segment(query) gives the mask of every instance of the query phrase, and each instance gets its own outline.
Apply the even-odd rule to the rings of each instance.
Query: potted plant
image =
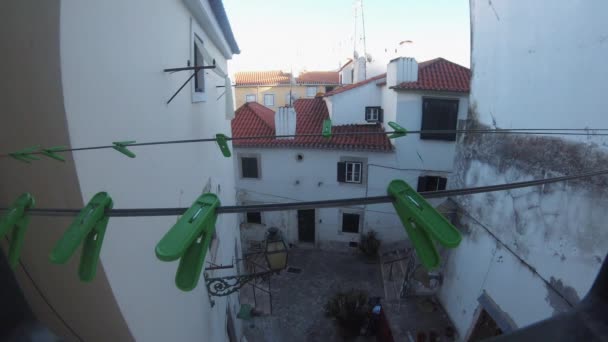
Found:
[[[377,234],[374,230],[370,230],[365,234],[361,236],[359,247],[362,252],[367,256],[371,258],[377,257],[379,248],[381,243],[379,239],[377,238]]]
[[[352,290],[345,292],[338,292],[329,299],[324,308],[327,316],[333,318],[336,322],[341,330],[343,337],[351,337],[358,336],[368,316],[369,312],[368,295],[365,291],[352,289]]]

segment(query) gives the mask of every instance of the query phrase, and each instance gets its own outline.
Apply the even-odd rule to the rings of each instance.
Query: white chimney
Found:
[[[353,61],[354,72],[353,79],[352,83],[357,83],[366,80],[366,58],[362,56],[357,58]]]
[[[390,87],[397,85],[404,82],[416,82],[418,79],[418,66],[417,62],[414,58],[406,57],[399,57],[390,61],[387,67],[387,86]]]
[[[294,107],[279,107],[277,112],[275,114],[275,135],[296,135],[296,113]],[[293,139],[293,137],[288,138],[278,138],[281,139]]]

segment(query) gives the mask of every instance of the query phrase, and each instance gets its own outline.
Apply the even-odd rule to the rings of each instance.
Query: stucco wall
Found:
[[[0,40],[2,55],[0,86],[0,150],[5,153],[37,145],[46,147],[62,145],[69,146],[68,125],[64,110],[60,61],[60,1],[42,1],[19,0],[15,1],[3,1],[0,5]],[[103,265],[98,266],[96,281],[86,285],[80,282],[77,275],[79,255],[75,255],[67,265],[55,265],[49,261],[48,256],[55,243],[71,223],[71,218],[32,217],[26,233],[20,263],[14,271],[20,286],[36,318],[58,335],[69,341],[83,340],[88,341],[130,341],[132,337],[115,300]],[[0,206],[7,207],[22,193],[29,192],[34,196],[37,207],[77,208],[84,206],[74,162],[71,154],[67,153],[65,163],[46,158],[27,164],[5,157],[0,159]],[[4,239],[1,244],[3,252],[7,251],[8,245]]]
[[[381,88],[374,82],[369,83],[329,97],[327,101],[331,101],[332,110],[330,114],[332,125],[361,124],[365,124],[365,106],[382,106]]]
[[[587,293],[608,250],[608,235],[604,228],[607,218],[606,177],[516,190],[460,197],[455,199],[466,213],[459,225],[464,234],[463,244],[451,253],[440,298],[462,337],[470,333],[480,308],[477,299],[484,291],[496,302],[503,314],[522,327],[568,309]],[[595,62],[608,53],[607,34],[602,15],[608,8],[603,1],[578,2],[560,1],[549,6],[539,2],[481,1],[471,1],[472,40],[472,84],[469,127],[530,128],[589,128],[606,126],[604,86],[608,68]],[[543,178],[602,169],[608,160],[604,138],[598,137],[469,135],[459,142],[451,187],[470,187]]]
[[[385,195],[388,184],[392,179],[403,179],[416,188],[418,176],[428,173],[418,170],[398,170],[394,153],[383,153],[301,149],[266,149],[238,148],[236,154],[256,154],[260,157],[261,179],[237,178],[238,201],[244,204],[254,204],[320,200]],[[341,210],[349,210],[358,211],[363,215],[364,221],[362,232],[366,232],[372,229],[378,232],[380,239],[386,242],[408,239],[391,203],[363,206],[354,206],[350,208],[330,208],[316,209],[316,245],[323,248],[332,248],[338,245],[345,246],[347,242],[359,242],[359,234],[341,233]],[[298,244],[298,230],[297,211],[286,211],[282,212],[262,212],[262,226],[254,224],[246,224],[245,215],[239,216],[244,246],[247,240],[262,240],[265,229],[275,226],[283,230],[286,240],[291,243]],[[364,165],[364,173],[367,173],[367,184],[350,184],[337,182],[337,163],[347,157],[356,158],[367,158],[367,169]],[[298,153],[304,157],[302,161],[295,160]],[[434,204],[440,204],[438,199]]]
[[[226,118],[224,97],[217,99],[224,91],[225,80],[212,70],[204,70],[207,101],[192,103],[192,81],[169,105],[165,103],[191,73],[164,73],[163,68],[186,66],[193,58],[191,37],[194,32],[202,39],[204,48],[222,70],[226,70],[226,60],[181,1],[141,1],[124,2],[66,1],[61,2],[61,57],[62,79],[70,140],[74,146],[105,145],[113,141],[134,140],[139,142],[210,137],[219,132],[230,133],[230,123]],[[186,293],[176,288],[174,280],[178,262],[167,263],[157,260],[154,251],[155,245],[176,221],[176,217],[152,217],[148,218],[114,218],[110,220],[100,256],[115,297],[134,338],[143,341],[226,341],[226,305],[229,300],[233,315],[238,309],[237,296],[216,298],[212,308],[202,275],[196,290]],[[113,197],[115,208],[188,207],[205,189],[218,194],[224,206],[234,204],[234,172],[231,159],[223,158],[215,143],[200,143],[131,148],[138,158],[131,159],[113,150],[88,151],[75,154],[74,161],[83,198],[87,201],[98,191],[106,191]],[[235,215],[221,215],[216,224],[219,247],[216,254],[209,253],[207,261],[229,265],[232,261],[239,238]],[[211,276],[234,275],[236,270],[214,271]]]
[[[247,87],[235,87],[235,96],[236,108],[238,108],[246,102],[246,95],[256,95],[256,101],[264,106],[264,94],[274,94],[275,96],[274,100],[275,106],[266,106],[276,111],[278,107],[281,107],[289,105],[287,101],[290,90],[291,90],[293,99],[307,98],[306,92],[308,86],[292,86],[294,87],[286,86],[269,86]],[[325,93],[325,86],[316,86],[317,90],[316,92]]]

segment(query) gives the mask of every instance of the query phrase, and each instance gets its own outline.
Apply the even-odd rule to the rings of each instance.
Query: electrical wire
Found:
[[[394,199],[391,195],[366,197],[299,202],[233,206],[221,206],[216,208],[216,214],[241,213],[252,211],[276,211],[321,208],[328,208],[371,204],[392,203]],[[509,183],[486,186],[459,189],[424,192],[419,193],[425,198],[442,198],[452,196],[459,196],[515,189],[581,179],[608,174],[608,169],[558,177],[528,181]],[[182,215],[188,208],[147,208],[125,209],[112,209],[107,211],[107,215],[113,217],[175,216]],[[73,209],[35,208],[27,210],[28,214],[36,216],[75,216],[83,209]],[[0,208],[5,212],[9,208]]]
[[[509,134],[534,135],[585,136],[608,136],[608,133],[597,133],[607,131],[608,129],[568,128],[570,129],[530,128],[523,128],[521,129],[468,129],[446,130],[422,130],[406,131],[406,134]],[[312,133],[308,134],[272,135],[233,137],[226,137],[226,140],[236,141],[243,140],[277,139],[282,138],[315,137],[324,137],[321,133]],[[207,142],[217,142],[216,138],[203,138],[199,139],[187,139],[125,144],[125,147],[177,144]],[[331,137],[381,135],[404,133],[397,131],[386,131],[384,132],[342,132],[332,133]],[[90,150],[109,149],[116,147],[115,145],[99,145],[101,146],[81,147],[59,149],[52,151],[58,153]],[[29,155],[42,155],[42,151],[27,153]],[[0,157],[9,157],[10,153],[3,153]]]

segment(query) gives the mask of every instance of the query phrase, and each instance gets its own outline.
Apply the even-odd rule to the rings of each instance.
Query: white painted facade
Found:
[[[17,141],[20,146],[64,144],[76,147],[110,144],[115,141],[135,140],[139,142],[213,137],[217,133],[229,134],[232,110],[225,97],[218,99],[226,85],[227,62],[233,53],[208,0],[139,1],[61,1],[57,18],[59,26],[57,44],[61,89],[64,112],[57,115],[57,123],[65,122],[67,134],[40,141],[36,136],[27,135]],[[208,297],[203,274],[195,290],[183,293],[174,283],[178,262],[161,262],[154,254],[156,244],[178,219],[174,217],[110,218],[102,249],[97,279],[91,284],[78,282],[74,267],[78,264],[79,252],[72,257],[69,275],[63,271],[67,266],[51,264],[47,259],[49,242],[35,243],[35,237],[27,237],[23,260],[62,319],[85,341],[129,340],[124,336],[140,341],[228,341],[228,316],[232,316],[236,338],[240,340],[240,320],[235,318],[240,306],[237,293],[227,297]],[[29,191],[37,198],[42,198],[39,207],[77,207],[86,204],[95,193],[106,190],[114,200],[114,208],[188,207],[205,191],[217,193],[223,205],[234,205],[236,196],[232,160],[222,156],[215,143],[165,145],[130,148],[138,157],[131,159],[111,149],[76,152],[63,164],[53,161],[41,161],[26,166],[5,157],[2,164],[4,179],[14,179],[2,194],[2,203],[7,204],[20,192]],[[241,251],[237,215],[220,215],[216,225],[217,239],[207,257],[207,262],[230,264]],[[215,61],[217,70],[204,70],[205,93],[195,93],[192,81],[169,104],[165,103],[189,76],[191,72],[165,73],[163,69],[193,65],[195,40],[203,46],[206,66]],[[76,339],[40,299],[27,279],[17,275],[35,315],[57,334],[68,340]],[[47,169],[73,168],[76,177],[48,180],[78,189],[74,200],[66,201],[62,190],[41,182],[25,186],[26,168],[44,175]],[[69,220],[40,218],[33,221],[28,230],[30,236],[41,230],[52,230],[55,241],[69,225]],[[115,301],[122,317],[106,317],[87,302],[90,298],[109,303]],[[22,129],[36,132],[50,129],[35,117],[47,114],[39,110]],[[123,320],[128,330],[118,339],[117,325],[110,324],[114,320]],[[88,289],[102,283],[110,287],[110,292],[91,293]],[[236,269],[209,272],[212,277],[235,275]],[[10,126],[15,119],[3,115],[2,126]],[[16,149],[15,143],[3,142],[2,150]],[[97,320],[104,320],[105,331],[96,331]],[[43,101],[30,92],[30,102]],[[83,292],[83,301],[71,295]],[[32,75],[31,82],[36,84],[38,76]]]
[[[468,338],[482,309],[488,309],[477,300],[484,294],[497,303],[492,318],[513,323],[511,328],[523,327],[566,310],[584,297],[594,280],[608,249],[608,234],[605,229],[608,201],[605,178],[597,177],[589,180],[454,198],[466,213],[458,226],[463,230],[463,244],[450,253],[439,298],[462,338]],[[471,1],[472,43],[472,78],[470,122],[485,127],[514,128],[604,128],[608,123],[605,113],[605,81],[608,76],[608,67],[600,62],[608,53],[608,42],[604,14],[608,9],[608,4],[602,1],[573,2],[557,1],[548,6],[542,2],[482,1]],[[547,136],[543,137],[515,136],[511,137],[471,137],[458,143],[454,174],[448,182],[448,187],[471,187],[543,178],[602,169],[608,159],[605,137]]]

